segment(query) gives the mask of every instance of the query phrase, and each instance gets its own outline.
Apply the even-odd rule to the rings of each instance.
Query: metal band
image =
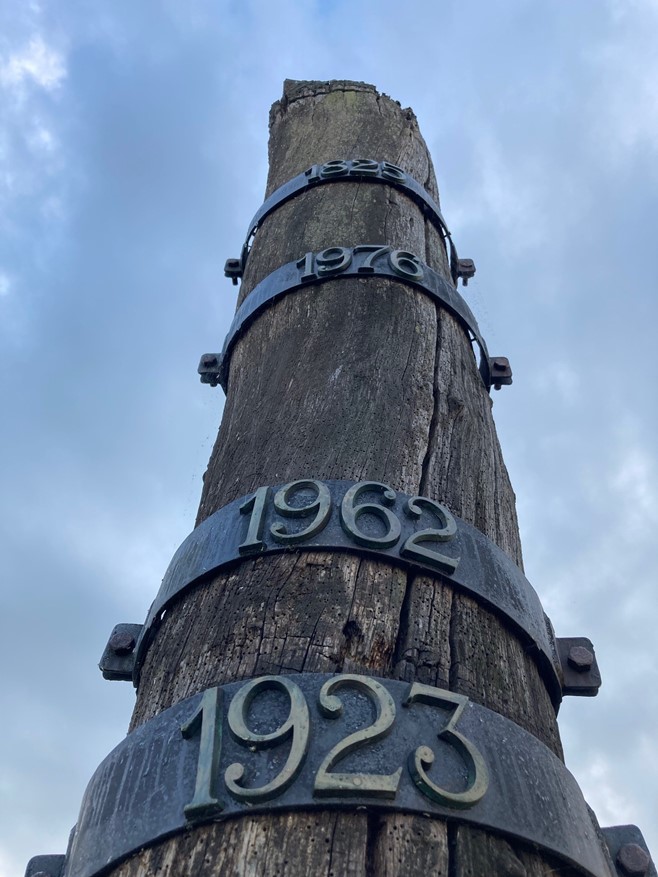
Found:
[[[64,871],[66,877],[96,877],[135,852],[199,823],[261,812],[360,808],[423,814],[483,828],[523,841],[572,865],[590,877],[611,877],[610,863],[578,785],[563,763],[541,742],[513,722],[454,693],[428,686],[356,675],[292,674],[229,684],[197,694],[160,713],[125,738],[98,767],[87,788]]]
[[[186,591],[246,557],[295,550],[345,551],[369,555],[426,574],[440,574],[511,624],[534,657],[556,709],[561,699],[561,672],[552,630],[535,590],[509,556],[473,526],[450,514],[446,508],[428,498],[415,498],[375,482],[362,482],[303,479],[290,485],[261,488],[253,494],[231,502],[203,521],[183,542],[172,559],[145,622],[136,649],[134,681],[137,686],[142,662],[163,612]]]
[[[452,314],[473,337],[480,349],[480,373],[487,390],[492,384],[491,368],[486,344],[480,333],[475,317],[460,293],[439,274],[410,253],[380,244],[364,244],[352,248],[332,247],[316,254],[310,253],[298,261],[286,263],[265,277],[249,294],[238,309],[226,337],[218,366],[211,373],[217,376],[204,382],[219,383],[226,393],[231,351],[238,338],[262,312],[283,296],[314,284],[341,278],[361,278],[375,276],[405,283],[423,292]],[[203,376],[209,371],[199,368]],[[334,264],[325,264],[332,259]]]
[[[387,162],[378,162],[367,159],[329,161],[321,166],[315,165],[287,182],[273,192],[266,200],[251,220],[246,240],[241,253],[239,277],[243,273],[246,265],[253,237],[265,218],[283,204],[312,188],[322,184],[333,182],[367,182],[382,183],[393,187],[401,191],[421,208],[424,216],[431,221],[442,234],[447,242],[450,250],[450,264],[453,281],[457,284],[458,274],[458,255],[449,230],[438,205],[421,184],[397,166]]]

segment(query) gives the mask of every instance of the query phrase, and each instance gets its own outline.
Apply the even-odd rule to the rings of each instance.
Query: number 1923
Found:
[[[308,755],[311,738],[311,720],[308,702],[299,685],[287,677],[263,676],[245,683],[234,696],[228,707],[227,722],[230,736],[243,747],[255,752],[288,743],[290,748],[285,763],[277,775],[262,786],[245,785],[245,766],[238,761],[228,765],[224,772],[224,787],[235,800],[254,804],[268,801],[284,793],[297,779]],[[312,793],[315,798],[352,797],[379,799],[395,799],[403,771],[402,765],[389,774],[334,771],[335,766],[350,754],[387,737],[395,728],[396,704],[382,681],[356,674],[341,674],[325,681],[318,694],[318,710],[323,719],[336,720],[343,714],[343,702],[336,692],[351,688],[366,696],[376,710],[376,718],[370,725],[346,736],[325,754],[314,776]],[[436,758],[428,745],[420,745],[407,755],[407,769],[417,789],[429,800],[451,809],[467,809],[478,803],[486,793],[489,781],[487,768],[479,749],[455,728],[468,702],[468,697],[419,683],[412,683],[401,705],[407,709],[418,703],[454,711],[437,736],[455,750],[466,766],[467,786],[463,791],[451,791],[436,784],[426,772]],[[200,737],[194,796],[184,809],[188,820],[204,819],[225,809],[218,792],[222,742],[223,714],[221,688],[212,688],[205,691],[195,712],[180,729],[186,739]],[[288,715],[278,728],[268,733],[255,733],[246,722],[255,697],[269,690],[279,691],[289,699]]]

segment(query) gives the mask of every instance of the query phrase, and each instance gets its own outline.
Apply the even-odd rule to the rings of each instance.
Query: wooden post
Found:
[[[206,475],[197,524],[229,502],[261,488],[302,478],[368,480],[388,483],[394,490],[435,498],[491,539],[521,565],[521,553],[513,493],[495,433],[490,402],[463,325],[420,291],[387,277],[332,280],[285,297],[263,313],[240,338],[233,350],[225,412]],[[213,686],[268,674],[351,672],[424,683],[460,693],[521,725],[561,757],[555,712],[536,664],[510,627],[472,598],[455,591],[446,577],[409,572],[388,562],[353,552],[290,551],[284,554],[247,557],[203,586],[187,592],[168,612],[145,658],[131,729],[186,697]],[[133,856],[112,872],[123,876],[198,877],[205,875],[440,875],[483,877],[572,873],[563,861],[557,865],[528,847],[475,828],[421,815],[329,809],[250,815],[195,827]],[[438,200],[433,166],[413,113],[364,83],[285,81],[283,98],[271,108],[268,194],[310,166],[338,159],[367,158],[394,163],[416,179]],[[441,235],[413,201],[391,186],[345,182],[310,189],[270,214],[257,233],[240,290],[241,303],[257,283],[281,265],[327,247],[381,242],[414,253],[450,281],[450,271]]]

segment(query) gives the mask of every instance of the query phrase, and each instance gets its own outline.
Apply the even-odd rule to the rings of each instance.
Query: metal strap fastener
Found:
[[[557,651],[562,671],[563,684],[562,689],[563,695],[596,696],[601,685],[601,677],[592,642],[588,638],[582,637],[556,638]]]
[[[264,278],[245,299],[237,311],[225,340],[221,354],[203,354],[198,370],[202,382],[214,385],[219,383],[226,393],[231,351],[238,338],[261,313],[285,295],[330,280],[345,278],[381,277],[405,283],[425,293],[453,315],[466,330],[469,338],[477,343],[480,350],[479,370],[486,388],[513,383],[508,361],[502,357],[491,360],[474,315],[460,293],[439,274],[410,253],[381,244],[364,244],[353,247],[330,247],[316,254],[310,252],[297,261],[283,265]]]
[[[536,661],[557,711],[562,695],[562,672],[550,623],[544,613],[539,597],[514,561],[479,530],[455,516],[434,500],[394,491],[387,485],[371,482],[304,479],[284,486],[264,487],[221,508],[200,524],[183,542],[172,559],[145,622],[135,650],[134,683],[138,684],[141,665],[164,611],[189,589],[208,581],[221,570],[248,557],[297,550],[347,551],[381,559],[423,574],[440,574],[509,623]],[[389,536],[381,535],[388,520]],[[303,512],[313,503],[311,514]]]
[[[121,623],[114,627],[100,659],[99,666],[104,678],[111,681],[120,681],[132,679],[134,667],[135,649],[138,640],[143,628],[142,624],[133,624]]]
[[[555,644],[562,673],[561,696],[596,696],[601,686],[601,677],[592,642],[587,638],[570,638],[554,637]],[[113,647],[113,642],[116,638],[117,632],[130,627],[134,641],[137,641],[144,625],[140,624],[117,624],[113,630],[102,656],[99,666],[105,679],[113,681],[134,681],[136,672],[134,647],[130,653],[117,655]],[[578,655],[576,659],[578,666],[574,667],[574,652]]]
[[[25,877],[63,877],[66,857],[61,853],[56,855],[42,855],[34,857],[28,862],[25,873]]]
[[[634,825],[620,825],[601,829],[615,867],[615,877],[658,877],[658,873],[640,829]]]
[[[531,845],[592,877],[613,877],[609,856],[578,785],[563,763],[538,739],[508,719],[457,694],[425,685],[351,674],[287,674],[228,684],[199,693],[158,714],[126,737],[99,766],[88,785],[64,869],[64,877],[98,877],[134,853],[200,823],[259,812],[342,809],[415,813],[479,827]]]
[[[385,161],[379,162],[370,159],[334,160],[321,165],[315,165],[287,182],[273,192],[266,200],[251,221],[240,259],[227,259],[224,273],[237,285],[237,280],[243,276],[253,238],[264,219],[283,204],[312,188],[329,182],[367,182],[382,183],[400,190],[418,205],[427,219],[431,221],[441,233],[449,248],[451,274],[455,286],[461,276],[465,286],[475,273],[475,266],[472,260],[459,258],[449,230],[438,205],[421,184],[397,166]]]

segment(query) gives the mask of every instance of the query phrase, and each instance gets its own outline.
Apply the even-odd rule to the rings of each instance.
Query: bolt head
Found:
[[[134,636],[132,634],[125,632],[116,632],[111,637],[109,641],[109,647],[115,654],[120,656],[129,654],[134,650],[136,643]]]
[[[651,863],[651,859],[647,851],[635,843],[623,844],[616,857],[617,863],[628,877],[643,877],[647,872]]]
[[[594,661],[594,655],[590,650],[582,646],[575,646],[570,649],[568,656],[568,664],[574,669],[579,672],[586,672],[592,668]]]

